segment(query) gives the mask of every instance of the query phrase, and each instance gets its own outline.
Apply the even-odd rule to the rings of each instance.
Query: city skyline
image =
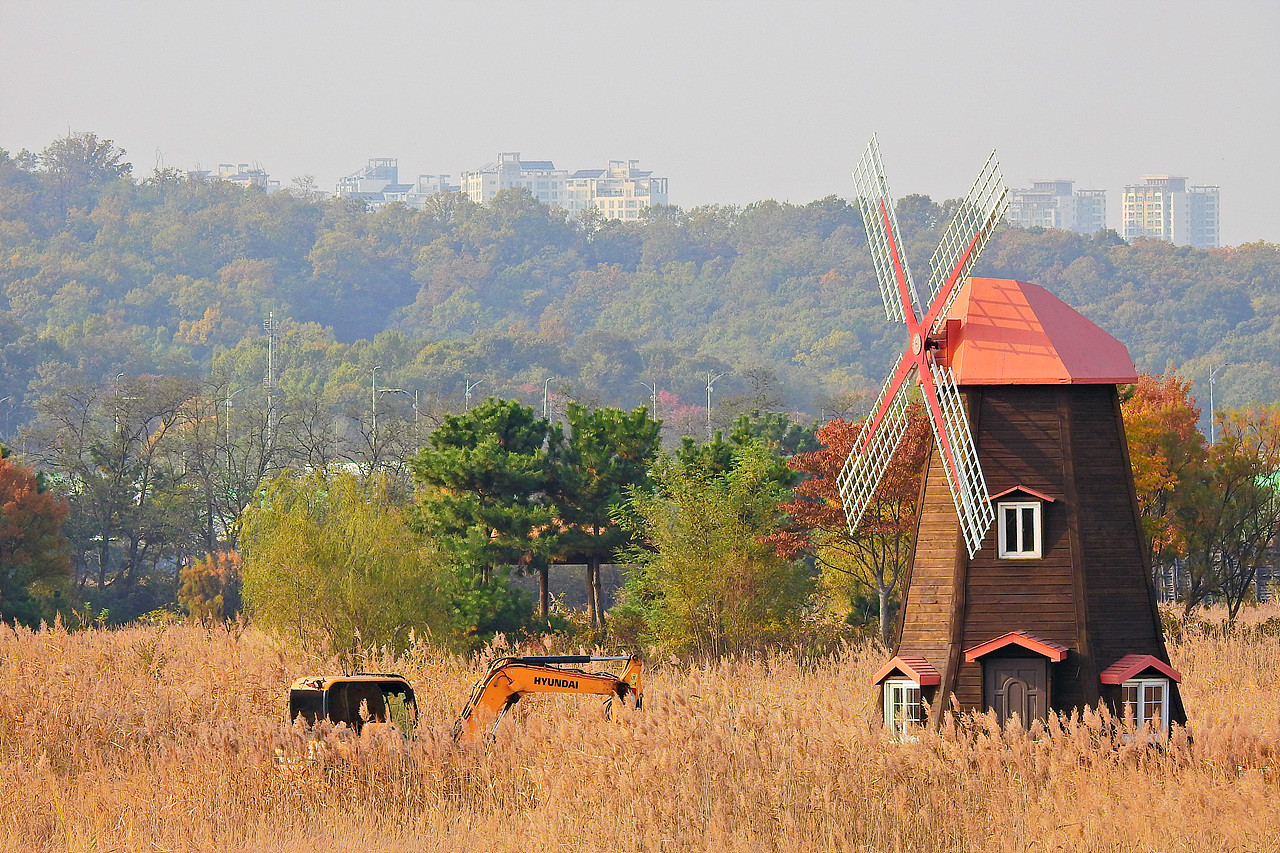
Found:
[[[436,4],[420,9],[393,4],[226,3],[212,16],[204,6],[146,1],[90,4],[10,0],[0,19],[0,147],[38,150],[68,131],[92,131],[124,147],[140,178],[158,162],[186,169],[216,169],[218,162],[257,162],[285,185],[309,173],[326,192],[372,157],[396,156],[405,176],[477,169],[499,151],[515,151],[571,169],[594,168],[622,156],[670,178],[671,202],[687,209],[704,203],[743,204],[768,198],[800,204],[830,195],[851,196],[850,174],[870,134],[878,133],[896,197],[922,192],[937,200],[962,197],[985,154],[995,148],[1011,188],[1045,177],[1108,190],[1108,226],[1119,229],[1118,194],[1144,174],[1174,174],[1221,188],[1223,244],[1280,239],[1280,181],[1264,141],[1276,137],[1280,60],[1271,48],[1280,32],[1280,9],[1264,3],[1079,3],[1043,6],[1007,2],[878,4],[593,4],[584,2]],[[1151,69],[1137,63],[1139,44],[1171,46]]]

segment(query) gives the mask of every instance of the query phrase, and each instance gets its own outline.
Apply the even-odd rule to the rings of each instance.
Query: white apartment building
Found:
[[[483,205],[504,189],[519,187],[527,188],[542,204],[564,207],[567,170],[556,170],[552,161],[522,161],[519,152],[498,153],[498,160],[485,166],[478,170],[462,172],[460,180],[461,190],[475,203]]]
[[[341,179],[337,186],[337,195],[342,196],[355,196],[364,199],[370,207],[377,207],[395,202],[402,203],[412,207],[422,208],[427,198],[439,192],[456,192],[460,189],[450,183],[450,175],[420,174],[414,184],[399,183],[397,158],[373,158],[367,161],[366,167],[353,175]]]
[[[280,189],[280,181],[271,179],[268,173],[260,167],[243,164],[219,163],[216,178],[245,187],[257,187],[269,192]],[[203,177],[210,177],[207,172],[200,173],[192,172],[187,176],[199,175]]]
[[[1074,190],[1074,180],[1038,180],[1028,189],[1015,189],[1010,192],[1010,202],[1005,217],[1010,223],[1026,227],[1045,227],[1091,234],[1106,227],[1106,207],[1105,190]]]
[[[572,214],[577,214],[589,207],[595,207],[605,219],[638,220],[649,206],[668,203],[668,178],[654,178],[651,171],[638,170],[638,161],[610,160],[607,169],[581,170],[568,177],[566,182],[567,200],[561,205]]]
[[[1125,186],[1122,201],[1122,237],[1128,241],[1143,237],[1199,248],[1213,248],[1220,245],[1219,187],[1215,186],[1187,186],[1187,178],[1167,175],[1142,176],[1143,183]]]

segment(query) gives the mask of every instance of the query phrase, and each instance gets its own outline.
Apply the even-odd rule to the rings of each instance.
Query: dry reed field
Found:
[[[259,633],[172,625],[82,632],[2,630],[0,643],[0,849],[17,851],[452,850],[463,851],[1050,851],[1243,851],[1280,849],[1277,839],[1280,639],[1250,631],[1219,637],[1191,631],[1170,649],[1182,674],[1190,729],[1159,750],[1112,737],[1096,715],[1003,735],[984,717],[954,721],[905,743],[889,742],[874,721],[871,675],[884,658],[880,649],[853,648],[826,660],[802,663],[786,656],[698,665],[662,662],[648,669],[645,709],[605,721],[599,702],[542,698],[520,702],[490,749],[454,746],[451,725],[484,662],[444,658],[418,648],[400,658],[367,661],[367,668],[407,674],[418,692],[422,725],[416,740],[354,741],[344,729],[323,731],[324,759],[308,763],[306,737],[283,722],[288,682],[296,675],[338,670],[335,662],[308,655]]]

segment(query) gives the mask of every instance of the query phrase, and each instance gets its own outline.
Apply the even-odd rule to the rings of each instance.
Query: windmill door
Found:
[[[1048,663],[1045,658],[988,658],[983,660],[984,678],[984,697],[986,708],[995,711],[999,724],[1004,725],[1016,715],[1024,727],[1033,719],[1046,720],[1048,715]]]

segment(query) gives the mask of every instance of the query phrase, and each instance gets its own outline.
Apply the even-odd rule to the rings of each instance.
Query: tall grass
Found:
[[[869,682],[884,653],[857,647],[819,662],[752,658],[701,665],[661,663],[649,669],[645,708],[607,721],[594,700],[531,698],[519,704],[489,749],[454,746],[451,725],[482,663],[437,656],[418,646],[400,659],[370,660],[367,668],[400,670],[416,683],[423,723],[417,739],[360,741],[342,729],[323,729],[321,759],[309,761],[306,737],[283,722],[288,681],[295,675],[333,670],[337,665],[249,630],[239,633],[177,625],[81,633],[0,631],[0,850],[278,850],[707,851],[1091,850],[1228,851],[1277,849],[1274,828],[1280,785],[1276,751],[1280,736],[1280,639],[1261,632],[1188,632],[1172,650],[1190,720],[1189,730],[1160,750],[1113,738],[1105,721],[1092,713],[1024,733],[1001,734],[985,716],[955,720],[908,743],[889,742],[875,722],[875,693]]]

